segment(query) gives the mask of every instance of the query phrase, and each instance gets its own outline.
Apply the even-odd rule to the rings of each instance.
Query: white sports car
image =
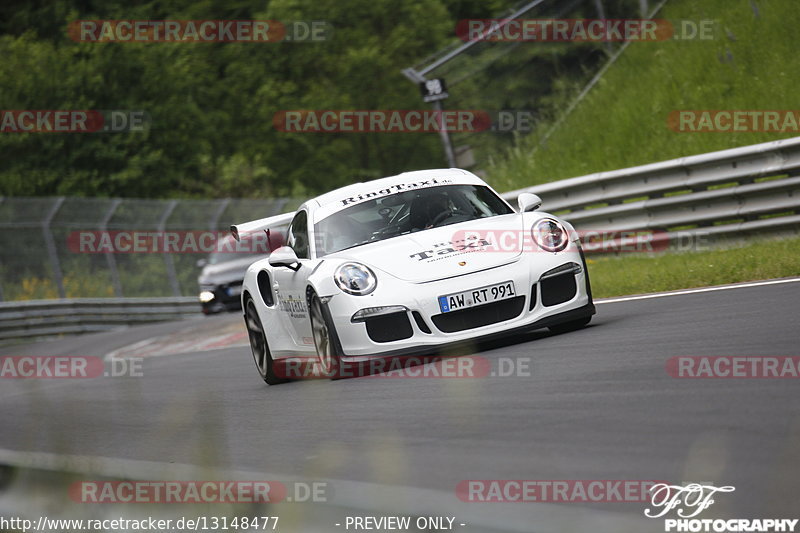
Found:
[[[535,194],[520,194],[518,213],[481,179],[462,169],[418,171],[344,187],[305,202],[293,213],[232,226],[232,233],[237,239],[246,232],[265,231],[290,223],[283,246],[250,266],[243,281],[242,305],[254,359],[261,377],[271,385],[286,380],[276,361],[313,356],[324,372],[333,377],[338,367],[378,358],[433,352],[448,345],[546,327],[558,333],[586,326],[595,312],[586,266],[576,232],[569,224],[548,213],[537,211],[542,202]]]

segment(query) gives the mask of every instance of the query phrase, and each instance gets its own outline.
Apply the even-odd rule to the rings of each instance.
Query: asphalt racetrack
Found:
[[[719,501],[736,516],[791,518],[796,510],[800,475],[800,405],[797,379],[677,379],[667,374],[667,359],[676,356],[800,356],[800,279],[781,282],[651,298],[598,301],[598,313],[588,328],[556,336],[544,331],[484,346],[474,353],[491,361],[493,376],[470,378],[367,378],[303,381],[267,387],[256,374],[239,313],[2,348],[0,355],[73,355],[141,357],[141,377],[46,380],[3,379],[0,388],[0,449],[212,466],[239,471],[262,472],[433,490],[454,502],[457,483],[471,479],[704,481],[737,488]],[[566,512],[588,509],[641,516],[643,503],[571,503],[562,505]],[[514,373],[500,372],[526,360]],[[528,510],[522,502],[516,512]]]

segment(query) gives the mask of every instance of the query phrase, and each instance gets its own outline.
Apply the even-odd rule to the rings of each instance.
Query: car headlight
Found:
[[[544,250],[555,253],[565,249],[569,242],[569,234],[561,223],[553,219],[546,218],[537,222],[531,229],[533,239]]]
[[[213,292],[209,291],[202,291],[199,296],[199,300],[203,303],[208,303],[215,299],[215,296]]]
[[[334,275],[334,279],[338,287],[343,291],[349,294],[356,295],[366,295],[374,291],[377,284],[377,280],[374,273],[365,265],[353,262],[349,262],[340,266],[336,271]]]

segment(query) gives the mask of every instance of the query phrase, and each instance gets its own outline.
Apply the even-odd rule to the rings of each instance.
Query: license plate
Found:
[[[501,283],[439,297],[438,299],[441,312],[446,313],[453,311],[482,305],[498,301],[515,297],[516,295],[513,280]]]

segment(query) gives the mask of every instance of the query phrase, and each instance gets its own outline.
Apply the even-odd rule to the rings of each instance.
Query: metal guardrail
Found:
[[[511,201],[521,192],[531,192],[541,196],[546,210],[563,216],[580,230],[624,231],[641,230],[662,230],[670,241],[680,242],[687,236],[729,237],[764,231],[773,232],[800,231],[800,137],[682,158],[631,168],[593,174],[508,192],[501,196]],[[168,297],[164,298],[113,298],[42,300],[0,303],[0,342],[21,338],[104,331],[122,326],[199,316],[199,305],[195,297]]]
[[[580,230],[587,229],[610,231],[635,230],[664,230],[672,238],[699,235],[733,237],[758,231],[800,231],[800,137],[686,157],[630,168],[587,175],[512,191],[501,195],[510,202],[520,193],[529,192],[539,195],[546,210],[560,215]]]
[[[165,298],[97,298],[40,300],[9,302],[0,303],[0,343],[14,339],[55,336],[56,335],[106,331],[126,326],[200,316],[200,305],[196,297],[167,297]]]

